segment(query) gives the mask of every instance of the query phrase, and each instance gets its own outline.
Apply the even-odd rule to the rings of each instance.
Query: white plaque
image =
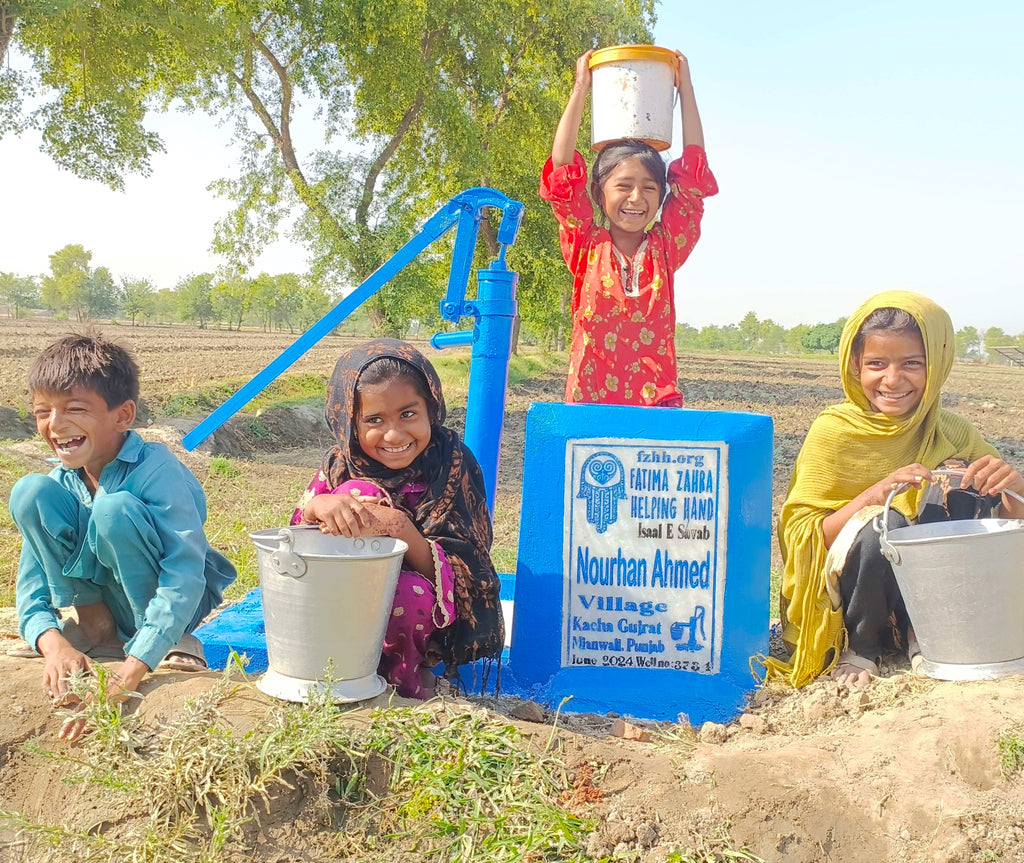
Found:
[[[564,584],[562,650],[562,666],[665,668],[711,674],[719,673],[725,581],[728,501],[728,444],[724,442],[673,442],[592,438],[569,440],[566,445],[566,501],[567,526],[563,562]]]

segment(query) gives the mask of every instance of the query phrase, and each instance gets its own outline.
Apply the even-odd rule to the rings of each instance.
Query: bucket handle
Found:
[[[884,557],[895,566],[901,565],[901,557],[898,550],[888,541],[888,515],[892,502],[897,495],[910,485],[910,483],[901,483],[888,494],[882,513],[873,520],[873,526],[876,533],[880,534],[881,551]],[[937,469],[932,471],[932,475],[963,476],[966,471],[951,469]],[[1007,489],[1002,492],[1007,494],[1020,502],[1024,504],[1024,497],[1011,490]]]
[[[269,555],[269,562],[271,567],[277,574],[294,578],[300,578],[306,573],[307,565],[304,559],[294,552],[294,536],[291,530],[283,527],[279,532],[277,538],[279,544],[278,549]]]

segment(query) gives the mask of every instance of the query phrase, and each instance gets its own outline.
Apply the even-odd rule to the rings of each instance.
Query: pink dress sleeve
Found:
[[[331,492],[327,478],[321,470],[319,470],[301,497],[298,505],[294,512],[290,522],[291,525],[298,525],[303,523],[302,513],[304,508],[312,498],[320,494],[326,494]]]
[[[582,155],[576,151],[572,162],[554,169],[550,157],[542,170],[539,194],[542,199],[549,201],[559,226],[559,236],[562,255],[570,270],[576,278],[577,287],[587,268],[587,256],[591,243],[591,235],[594,219],[594,209],[587,190],[588,180],[586,165]]]
[[[700,226],[704,210],[703,199],[718,193],[717,183],[708,165],[705,151],[697,145],[689,145],[684,148],[683,156],[669,165],[667,178],[669,194],[663,205],[660,222],[656,228],[665,235],[669,266],[673,272],[682,266],[700,236]]]

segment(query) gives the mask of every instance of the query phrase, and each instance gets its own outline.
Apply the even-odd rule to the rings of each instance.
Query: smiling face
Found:
[[[643,233],[656,216],[660,207],[661,190],[658,181],[638,157],[633,156],[625,159],[613,168],[601,187],[600,205],[610,222],[614,240],[616,232],[631,236]]]
[[[425,450],[431,439],[431,428],[426,401],[409,381],[399,378],[383,384],[361,386],[357,396],[356,425],[359,445],[365,454],[389,468],[399,470],[407,467]]]
[[[859,379],[864,393],[873,410],[891,417],[904,417],[913,413],[923,399],[927,378],[927,368],[924,344],[920,335],[915,332],[897,332],[880,330],[867,334],[864,340],[863,349],[858,359]]]
[[[95,391],[76,385],[68,393],[33,392],[33,410],[38,432],[54,451],[63,466],[70,469],[84,469],[84,480],[91,491],[95,492],[100,474],[104,466],[114,459],[122,446],[125,434],[132,425],[135,415],[135,403],[129,400],[113,408]]]

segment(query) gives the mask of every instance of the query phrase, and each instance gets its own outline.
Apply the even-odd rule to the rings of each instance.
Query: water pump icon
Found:
[[[682,642],[685,631],[688,636],[685,643],[678,643],[674,646],[680,651],[695,652],[703,648],[706,637],[704,628],[705,606],[696,606],[692,615],[688,622],[674,622],[670,629],[671,638],[677,642]],[[700,640],[696,639],[699,627]]]

